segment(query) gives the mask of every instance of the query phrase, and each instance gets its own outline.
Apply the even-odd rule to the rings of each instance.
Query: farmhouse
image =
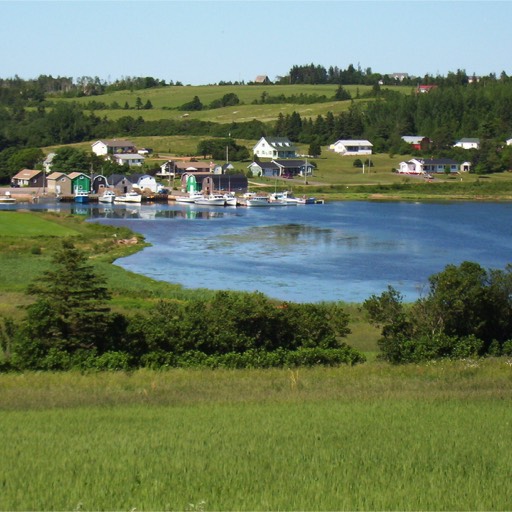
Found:
[[[262,137],[253,148],[253,153],[260,158],[295,158],[297,151],[295,145],[287,138],[281,137]]]
[[[463,138],[461,139],[455,143],[453,147],[457,147],[465,149],[479,149],[480,144],[480,140],[477,138]]]
[[[413,159],[399,164],[398,173],[402,174],[417,175],[421,175],[435,173],[445,173],[447,169],[451,173],[457,173],[460,169],[459,164],[453,160],[445,158],[438,159]]]
[[[373,144],[367,140],[339,140],[334,143],[330,145],[330,149],[340,154],[345,156],[364,155],[368,155],[372,154],[372,150]]]
[[[434,89],[437,88],[437,85],[418,85],[416,92],[420,94],[425,94],[430,92]]]
[[[101,156],[106,156],[110,155],[119,154],[136,153],[136,148],[134,144],[130,141],[126,140],[120,140],[114,139],[112,140],[99,140],[92,144],[92,150],[96,155]]]

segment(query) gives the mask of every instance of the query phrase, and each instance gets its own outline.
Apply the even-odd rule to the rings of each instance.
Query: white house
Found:
[[[512,138],[510,138],[506,140],[506,144],[510,146],[512,145]]]
[[[109,158],[119,165],[123,165],[126,164],[131,167],[134,166],[142,166],[145,160],[144,156],[137,154],[116,154],[109,157]]]
[[[136,148],[134,144],[130,141],[126,140],[120,140],[115,139],[111,140],[98,140],[92,144],[92,152],[99,156],[104,156],[117,154],[136,153]]]
[[[278,137],[262,137],[253,148],[253,153],[261,158],[296,158],[296,147],[288,138]]]
[[[465,149],[479,149],[480,141],[478,138],[462,138],[454,144],[454,147],[459,147]]]
[[[437,159],[413,159],[399,164],[398,173],[402,174],[417,175],[421,175],[435,173],[445,173],[448,169],[450,173],[457,173],[461,170],[459,164],[453,160],[446,158],[441,158]]]
[[[373,144],[367,140],[339,140],[334,143],[330,145],[330,149],[342,155],[347,156],[368,155],[372,155],[372,150]]]

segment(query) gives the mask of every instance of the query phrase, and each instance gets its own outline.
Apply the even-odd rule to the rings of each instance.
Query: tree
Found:
[[[52,161],[52,170],[69,173],[70,172],[81,172],[85,173],[89,172],[92,160],[90,156],[85,151],[70,147],[63,147],[56,150],[55,155]]]
[[[47,271],[28,288],[27,293],[36,298],[35,302],[27,307],[26,329],[30,339],[40,340],[41,344],[48,349],[53,348],[69,352],[73,352],[79,349],[97,349],[101,351],[107,347],[111,325],[110,309],[108,305],[110,294],[101,278],[97,275],[86,254],[67,242],[54,256],[52,269]]]
[[[9,156],[7,163],[8,168],[11,173],[16,173],[25,168],[31,169],[35,168],[37,164],[42,164],[44,157],[42,150],[38,148],[26,148],[15,152]]]
[[[317,157],[321,155],[321,147],[320,143],[316,140],[312,142],[311,143],[308,150],[308,154],[314,157]]]
[[[140,97],[138,97],[136,98],[135,107],[138,111],[139,110],[143,107],[143,105],[142,101]]]

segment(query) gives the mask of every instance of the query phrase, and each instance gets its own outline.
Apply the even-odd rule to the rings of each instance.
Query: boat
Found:
[[[237,198],[233,193],[229,192],[224,194],[225,204],[227,206],[237,206],[238,202]]]
[[[194,203],[198,205],[219,206],[226,206],[226,200],[223,194],[209,194],[196,199]]]
[[[116,196],[113,201],[115,203],[141,203],[142,199],[142,195],[137,193],[138,192],[126,192],[128,193],[118,196]]]
[[[256,195],[252,195],[252,196],[246,198],[245,201],[245,205],[248,207],[267,207],[271,206],[270,198],[267,196]]]
[[[77,203],[84,204],[89,202],[89,193],[84,191],[78,191],[75,193],[74,200]]]
[[[189,192],[188,195],[184,196],[177,196],[175,197],[175,201],[179,203],[195,203],[195,200],[203,197],[203,194],[198,192]]]
[[[0,195],[0,203],[5,204],[14,204],[17,202],[15,198],[10,195],[12,194],[8,191],[6,191],[4,195]]]
[[[283,202],[287,205],[292,205],[305,204],[303,203],[302,203],[301,199],[295,197],[292,192],[288,191],[283,191],[285,192],[277,192],[270,194],[270,197],[271,201],[279,201]]]
[[[102,203],[112,203],[114,200],[116,196],[114,192],[110,190],[105,190],[103,194],[104,195],[102,195],[98,197],[98,201]]]

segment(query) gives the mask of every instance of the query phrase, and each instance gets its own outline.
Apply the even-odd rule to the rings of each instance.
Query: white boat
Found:
[[[245,199],[245,203],[247,207],[267,207],[272,205],[268,196],[262,196],[255,195],[248,197]]]
[[[105,190],[103,194],[104,195],[102,195],[98,197],[98,201],[102,203],[112,203],[116,196],[114,192],[110,190]]]
[[[273,201],[282,201],[287,205],[291,205],[306,204],[300,199],[295,197],[291,191],[286,191],[282,192],[276,192],[270,195],[270,199]]]
[[[5,204],[12,204],[16,203],[16,199],[12,197],[10,192],[8,191],[6,191],[4,195],[0,195],[0,203]]]
[[[188,195],[184,196],[177,196],[175,197],[175,201],[179,203],[195,203],[195,200],[203,197],[203,194],[202,194],[198,192],[189,192]]]
[[[123,195],[117,196],[114,199],[114,203],[141,203],[142,199],[142,195],[135,192],[129,192]]]
[[[229,192],[224,194],[225,204],[227,206],[237,206],[238,202],[237,198],[233,193]]]
[[[226,200],[223,194],[210,194],[196,199],[194,203],[198,205],[219,206],[226,206]]]

